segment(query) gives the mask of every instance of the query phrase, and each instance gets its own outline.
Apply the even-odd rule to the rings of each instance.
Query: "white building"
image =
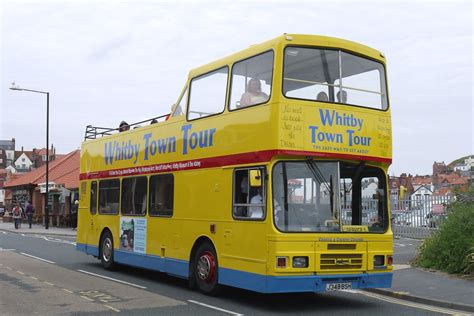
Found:
[[[31,167],[32,167],[33,163],[28,156],[24,153],[22,153],[14,163],[15,168],[17,171],[24,172],[30,171]]]

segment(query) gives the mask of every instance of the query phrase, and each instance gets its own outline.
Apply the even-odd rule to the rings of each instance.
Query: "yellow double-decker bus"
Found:
[[[117,263],[160,271],[189,280],[189,284],[204,293],[215,294],[222,284],[264,293],[328,291],[392,286],[392,236],[388,206],[387,169],[391,161],[391,122],[386,75],[386,60],[381,52],[351,41],[321,36],[286,34],[192,70],[170,116],[155,124],[141,123],[130,130],[106,129],[88,126],[81,153],[80,198],[77,249],[99,258],[107,270]]]

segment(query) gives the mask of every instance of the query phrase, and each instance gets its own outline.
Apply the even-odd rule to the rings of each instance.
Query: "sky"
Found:
[[[0,6],[0,139],[16,139],[17,150],[45,147],[46,109],[46,95],[8,90],[12,82],[24,88],[50,92],[50,141],[61,154],[79,148],[87,125],[116,127],[121,120],[136,122],[167,113],[184,86],[189,70],[285,33],[313,34],[342,38],[361,43],[383,52],[386,57],[393,133],[393,163],[389,170],[391,176],[405,172],[413,174],[431,174],[434,160],[447,162],[474,153],[473,66],[473,6],[471,1],[270,1],[139,1],[94,1],[2,0]]]

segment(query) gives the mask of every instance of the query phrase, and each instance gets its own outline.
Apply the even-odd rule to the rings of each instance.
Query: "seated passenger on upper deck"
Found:
[[[261,84],[259,79],[253,78],[248,81],[246,92],[242,95],[240,102],[240,105],[236,108],[240,108],[249,106],[260,103],[266,102],[268,99],[268,95],[265,93],[261,91]]]
[[[328,101],[329,99],[327,94],[323,91],[321,92],[319,92],[317,96],[317,101],[329,102]]]
[[[347,92],[344,90],[343,90],[339,91],[338,91],[336,95],[338,102],[339,103],[347,103]],[[341,91],[342,91],[342,98],[341,95]]]
[[[119,132],[123,132],[129,130],[130,128],[130,127],[127,122],[123,121],[119,124]]]

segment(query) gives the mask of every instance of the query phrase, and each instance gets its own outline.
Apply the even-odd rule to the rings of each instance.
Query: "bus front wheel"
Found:
[[[100,243],[100,257],[101,263],[104,268],[108,270],[112,270],[114,267],[114,254],[113,239],[112,235],[110,231],[106,231],[102,236]]]
[[[209,295],[216,295],[220,288],[218,282],[218,264],[216,252],[213,246],[207,242],[200,245],[197,250],[194,260],[194,268],[193,270],[194,274],[195,284],[200,292]]]

